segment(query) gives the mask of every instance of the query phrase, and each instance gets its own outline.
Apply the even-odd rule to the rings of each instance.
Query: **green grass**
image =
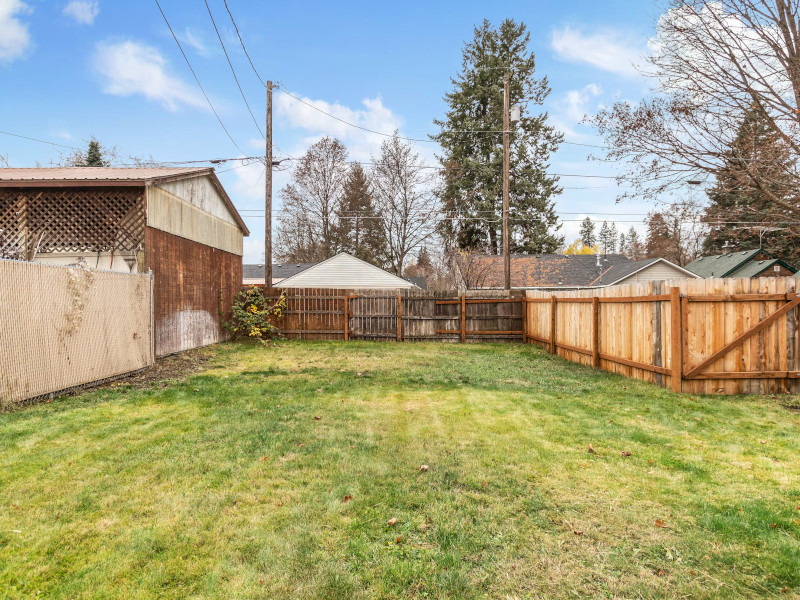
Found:
[[[642,598],[799,597],[800,586],[800,413],[783,407],[793,399],[677,396],[661,389],[555,359],[531,346],[287,342],[268,349],[230,344],[213,348],[203,372],[165,386],[137,390],[125,384],[0,415],[0,597],[17,598],[486,598]]]

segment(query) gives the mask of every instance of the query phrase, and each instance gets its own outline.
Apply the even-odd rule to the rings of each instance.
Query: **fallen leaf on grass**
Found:
[[[402,543],[403,539],[402,536],[397,536],[395,542],[396,540],[396,544],[398,544]]]
[[[268,460],[268,456],[263,456],[258,460],[261,462]]]
[[[314,420],[318,421],[321,420],[321,417],[317,416],[314,416]]]
[[[771,528],[775,528],[777,527],[777,523],[773,523],[769,525]]]
[[[666,523],[663,521],[659,519],[656,519],[655,522],[655,526],[661,528],[666,528],[668,527]]]
[[[419,467],[419,471],[423,472],[427,472],[429,469],[428,465],[424,465],[424,464]]]
[[[799,526],[800,526],[800,521],[796,520],[798,519],[793,519],[793,523]]]
[[[573,533],[578,536],[581,536],[585,534],[583,533],[585,532],[581,531],[574,530]]]
[[[597,453],[593,447],[593,446],[590,442],[588,446],[588,451],[590,454],[594,454],[596,455]]]
[[[624,457],[628,457],[632,455],[633,454],[629,451],[623,451],[619,454]]]
[[[482,486],[484,488],[486,488],[488,484],[486,481],[483,481]]]
[[[393,526],[397,524],[398,520],[397,518],[392,518],[387,521],[387,525],[389,526]]]
[[[760,444],[764,445],[768,442],[765,440],[759,440]]]
[[[345,495],[342,501],[344,503],[346,503],[352,500],[352,495],[348,495]]]

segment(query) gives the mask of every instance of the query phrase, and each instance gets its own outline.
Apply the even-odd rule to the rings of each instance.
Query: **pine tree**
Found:
[[[767,116],[761,107],[755,104],[744,117],[736,137],[725,154],[725,166],[718,175],[715,186],[708,191],[709,202],[702,219],[709,225],[709,232],[703,243],[703,251],[708,254],[718,254],[730,251],[763,248],[767,253],[796,264],[800,264],[800,227],[787,222],[795,221],[794,216],[771,200],[768,193],[791,202],[799,182],[787,174],[794,172],[795,160],[784,140],[771,129]],[[760,180],[766,189],[762,190],[752,185],[754,179]]]
[[[338,222],[337,231],[339,249],[368,262],[383,267],[385,260],[385,252],[386,242],[381,221],[375,208],[370,183],[366,173],[359,163],[351,167],[343,186],[342,199],[336,210]]]
[[[440,193],[444,212],[454,215],[454,219],[443,221],[438,231],[455,248],[500,254],[502,246],[502,174],[503,76],[510,71],[510,104],[522,104],[524,115],[528,114],[527,106],[541,106],[550,92],[547,78],[536,79],[534,53],[528,50],[530,35],[523,23],[505,19],[496,29],[488,20],[474,29],[474,38],[462,49],[462,70],[452,82],[453,90],[444,96],[448,107],[445,119],[433,121],[442,131],[433,138],[441,144],[444,153],[438,158],[445,170],[445,180]],[[523,117],[510,137],[510,210],[511,248],[513,252],[555,252],[563,242],[553,200],[561,191],[557,178],[546,175],[549,158],[564,137],[547,124],[547,113]]]
[[[626,251],[623,252],[631,261],[638,261],[644,259],[644,249],[638,233],[635,228],[631,225],[626,237]]]
[[[606,221],[604,221],[599,234],[599,243],[603,254],[611,254],[616,252],[617,240],[617,231],[616,226],[613,222],[610,226]]]
[[[595,232],[595,223],[587,216],[581,224],[580,235],[581,243],[587,247],[594,247],[597,243],[597,238]]]
[[[82,166],[89,167],[103,167],[107,165],[104,160],[101,146],[97,139],[93,138],[90,143]]]

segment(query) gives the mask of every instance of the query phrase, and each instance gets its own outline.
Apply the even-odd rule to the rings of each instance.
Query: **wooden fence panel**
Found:
[[[797,312],[800,308],[796,278],[683,280],[672,282],[648,282],[595,290],[564,292],[528,292],[527,341],[550,347],[555,326],[557,353],[570,361],[598,365],[602,369],[688,393],[721,394],[755,393],[760,394],[793,393],[800,391],[800,360],[797,355],[800,338]],[[597,297],[596,306],[588,303],[593,296]],[[556,308],[556,319],[552,318],[552,306]]]

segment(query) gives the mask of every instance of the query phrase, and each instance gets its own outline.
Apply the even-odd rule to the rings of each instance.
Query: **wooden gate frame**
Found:
[[[800,305],[800,294],[792,293],[784,294],[743,294],[721,295],[687,295],[681,297],[681,318],[683,333],[683,350],[682,354],[686,355],[688,341],[684,332],[687,326],[688,302],[748,302],[779,301],[784,300],[787,302],[747,331],[741,334],[722,348],[692,367],[686,367],[682,378],[688,380],[713,379],[772,379],[795,378],[800,377],[800,372],[788,371],[717,372],[704,372],[709,366],[786,314]]]

